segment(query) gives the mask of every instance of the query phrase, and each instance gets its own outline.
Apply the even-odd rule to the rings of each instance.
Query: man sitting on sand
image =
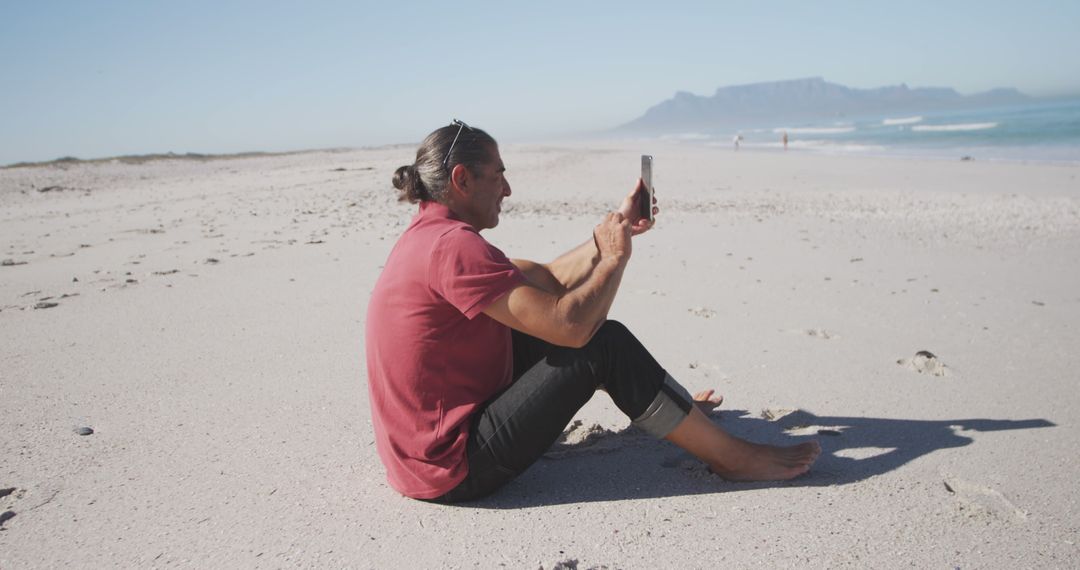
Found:
[[[512,194],[496,141],[483,131],[457,121],[430,134],[417,150],[415,163],[397,169],[393,182],[403,200],[419,204],[419,211],[395,245],[372,292],[365,325],[369,391],[377,449],[392,487],[406,496],[447,504],[485,497],[519,474],[548,450],[581,407],[602,387],[633,424],[656,437],[676,443],[706,463],[713,472],[731,480],[783,480],[805,473],[821,452],[816,441],[783,448],[756,444],[731,436],[709,420],[685,389],[669,375],[623,324],[606,319],[632,251],[632,237],[647,232],[653,224],[639,214],[640,181],[617,210],[606,215],[586,242],[547,264],[509,259],[479,233],[498,224],[502,200]],[[707,390],[696,399],[706,407],[720,403]]]

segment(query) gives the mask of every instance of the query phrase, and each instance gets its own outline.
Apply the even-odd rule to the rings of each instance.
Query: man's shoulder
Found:
[[[440,247],[462,248],[479,247],[494,247],[472,226],[464,222],[456,220],[447,220],[431,229],[436,245]]]
[[[451,227],[447,227],[441,231],[433,238],[431,251],[433,260],[440,259],[454,259],[468,263],[494,263],[504,265],[511,265],[510,261],[502,250],[489,242],[473,227],[464,223]]]

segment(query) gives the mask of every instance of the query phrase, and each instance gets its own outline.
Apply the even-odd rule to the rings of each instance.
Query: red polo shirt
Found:
[[[523,282],[524,276],[501,251],[484,240],[474,228],[459,219],[445,206],[435,202],[421,202],[419,211],[393,248],[369,300],[366,324],[366,345],[369,393],[377,448],[391,486],[404,495],[422,499],[438,497],[455,487],[467,474],[466,446],[470,415],[512,381],[511,329],[481,313],[488,305]]]

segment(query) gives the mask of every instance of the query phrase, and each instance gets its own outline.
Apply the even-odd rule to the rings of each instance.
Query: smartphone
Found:
[[[641,179],[644,181],[645,191],[639,198],[640,214],[643,219],[653,221],[653,202],[654,192],[652,179],[653,163],[653,157],[650,155],[641,155]]]

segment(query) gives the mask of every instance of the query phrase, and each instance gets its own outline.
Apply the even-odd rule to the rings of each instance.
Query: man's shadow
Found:
[[[711,418],[731,434],[756,442],[786,445],[817,438],[822,447],[822,454],[809,473],[790,481],[761,483],[736,483],[726,481],[710,473],[703,464],[681,449],[667,442],[658,442],[633,427],[597,438],[585,445],[560,447],[553,455],[559,459],[542,458],[522,475],[488,498],[466,504],[472,507],[501,509],[547,505],[705,494],[780,486],[826,486],[852,483],[891,471],[917,458],[941,449],[966,446],[973,443],[975,433],[1049,427],[1057,425],[1044,419],[1017,420],[965,419],[935,421],[856,417],[818,416],[801,410],[770,420],[755,416],[744,410],[727,410],[711,413]]]

